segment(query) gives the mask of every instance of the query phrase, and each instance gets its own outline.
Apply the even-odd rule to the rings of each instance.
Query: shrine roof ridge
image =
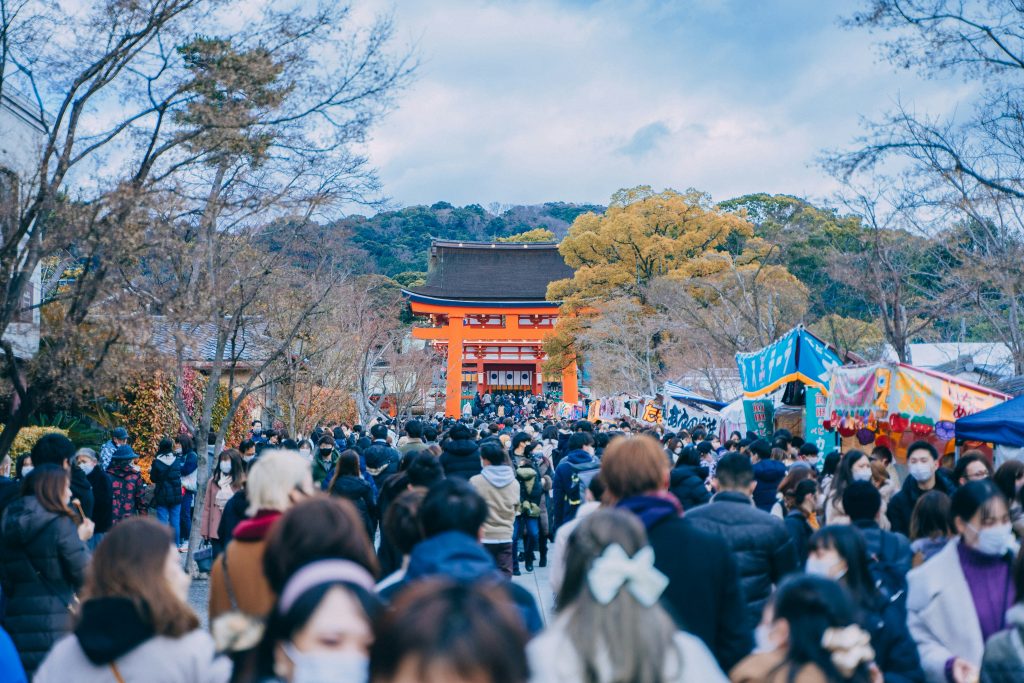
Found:
[[[448,248],[461,248],[472,249],[477,248],[513,250],[557,250],[559,242],[555,241],[541,242],[506,242],[486,241],[452,240],[431,238],[431,248],[439,247]]]

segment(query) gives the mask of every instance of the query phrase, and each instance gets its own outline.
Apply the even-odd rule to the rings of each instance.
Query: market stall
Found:
[[[776,409],[779,403],[801,408],[799,418],[789,423],[798,427],[796,433],[802,432],[806,441],[817,445],[820,450],[827,451],[828,441],[824,428],[825,402],[829,390],[828,379],[833,369],[842,366],[842,360],[827,344],[802,327],[798,326],[773,343],[756,352],[735,354],[744,393],[743,399],[746,429],[766,438],[771,436],[777,423]]]
[[[1024,460],[1024,395],[968,416],[955,420],[955,434],[957,439],[968,442],[973,441],[995,444],[995,462],[996,466],[1009,459]]]
[[[831,374],[830,391],[827,399],[825,429],[837,431],[842,438],[844,448],[866,448],[876,445],[888,446],[899,459],[904,458],[906,447],[915,440],[926,440],[935,445],[941,453],[952,453],[955,443],[955,421],[1002,403],[1010,396],[939,372],[925,370],[901,363],[876,363],[836,368]]]
[[[704,429],[710,435],[719,435],[722,424],[722,418],[719,410],[727,404],[705,398],[684,387],[671,382],[666,382],[662,391],[662,422],[666,430],[674,433],[683,430],[690,432],[699,427]]]

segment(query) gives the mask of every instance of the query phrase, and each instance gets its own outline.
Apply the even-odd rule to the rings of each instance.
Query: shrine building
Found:
[[[545,338],[554,331],[560,303],[545,300],[548,282],[573,276],[573,270],[566,265],[555,243],[503,243],[435,240],[431,242],[427,280],[423,286],[404,290],[414,315],[430,322],[427,326],[413,328],[413,336],[430,342],[446,359],[445,415],[459,417],[464,403],[473,400],[476,393],[499,393],[560,394],[563,401],[574,403],[578,400],[577,369],[573,363],[555,381],[545,382],[541,367],[546,358],[542,345]]]

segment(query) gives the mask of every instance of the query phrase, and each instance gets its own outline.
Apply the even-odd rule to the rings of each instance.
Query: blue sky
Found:
[[[839,13],[856,9],[859,3],[812,0],[617,0],[399,0],[354,0],[359,13],[392,11],[400,44],[415,45],[422,64],[414,84],[399,97],[399,108],[375,129],[367,151],[380,172],[387,193],[399,206],[445,200],[455,203],[537,203],[546,201],[605,202],[617,188],[641,184],[682,189],[693,186],[721,199],[758,191],[795,194],[821,200],[835,192],[834,184],[814,163],[821,150],[849,145],[858,134],[862,117],[878,117],[899,99],[922,112],[943,115],[971,96],[970,88],[957,81],[926,81],[914,73],[899,71],[879,58],[875,35],[839,27]]]

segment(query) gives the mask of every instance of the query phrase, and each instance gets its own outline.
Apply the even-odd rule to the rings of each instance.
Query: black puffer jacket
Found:
[[[452,439],[442,443],[442,453],[439,459],[447,478],[460,478],[468,481],[472,477],[482,472],[482,464],[479,455],[479,447],[476,441],[468,439]]]
[[[683,507],[684,511],[689,511],[710,501],[711,495],[704,483],[707,476],[707,469],[688,465],[679,465],[671,470],[669,490],[679,501]]]
[[[26,671],[30,678],[55,642],[70,630],[71,622],[68,606],[82,584],[89,556],[85,543],[80,540],[74,523],[70,518],[45,510],[33,496],[23,496],[9,505],[0,524],[0,577],[8,603],[4,625],[14,642]]]
[[[886,513],[891,525],[891,530],[909,537],[911,516],[916,503],[925,492],[921,490],[916,480],[908,476],[900,491],[893,495],[888,505]],[[940,469],[936,471],[936,480],[933,490],[941,491],[952,497],[957,488],[951,477],[944,470]]]
[[[369,484],[360,477],[349,475],[338,476],[331,489],[330,493],[348,500],[353,503],[359,513],[372,543],[378,518],[377,507],[372,490]]]
[[[183,459],[175,457],[173,453],[165,453],[154,458],[151,465],[150,476],[154,487],[153,506],[158,507],[172,507],[181,503],[183,498],[182,487],[182,469]]]
[[[724,539],[729,544],[731,553],[735,556],[745,599],[750,628],[754,629],[760,620],[765,603],[771,594],[773,585],[778,584],[785,575],[798,570],[797,550],[782,520],[755,507],[751,499],[742,493],[723,491],[714,497],[710,504],[699,507],[686,514],[686,518],[697,528]]]

